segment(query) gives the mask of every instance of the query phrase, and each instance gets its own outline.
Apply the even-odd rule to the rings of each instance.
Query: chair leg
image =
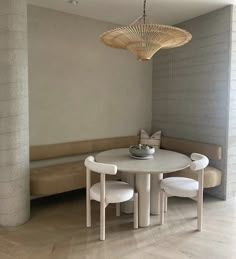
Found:
[[[116,203],[116,216],[119,217],[120,215],[120,203]]]
[[[105,207],[106,207],[104,202],[100,202],[100,240],[104,241],[105,239]]]
[[[134,228],[137,229],[138,227],[138,193],[134,193]]]
[[[86,225],[87,227],[91,227],[91,201],[88,193],[87,192],[86,199]]]
[[[164,212],[167,212],[168,206],[168,197],[165,193],[164,198],[165,201],[164,202]]]
[[[197,217],[198,215],[197,224],[197,229],[200,231],[202,231],[202,227],[203,211],[203,195],[200,194],[198,197],[197,204],[197,208],[198,206],[197,211],[198,209],[197,215],[198,213]]]
[[[163,225],[164,223],[164,198],[165,194],[163,190],[161,190],[160,193],[160,224]]]
[[[202,229],[203,212],[203,190],[204,174],[204,170],[203,168],[199,174],[198,172],[198,178],[199,188],[197,198],[197,204],[198,210],[197,208],[198,213],[197,211],[198,217],[197,224],[197,228],[200,232]]]

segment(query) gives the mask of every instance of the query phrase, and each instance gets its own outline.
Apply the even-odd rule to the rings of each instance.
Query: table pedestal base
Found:
[[[121,212],[125,213],[126,214],[132,214],[134,211],[134,205],[133,201],[129,201],[121,203]],[[135,175],[133,174],[121,173],[121,177],[122,181],[126,182],[135,189]]]
[[[150,225],[150,174],[145,174],[137,173],[136,176],[136,189],[139,194],[139,227],[146,227]]]
[[[156,215],[160,214],[160,183],[163,178],[163,174],[161,173],[157,174],[152,174],[151,177],[151,195],[150,204],[151,210],[150,208],[151,214]]]

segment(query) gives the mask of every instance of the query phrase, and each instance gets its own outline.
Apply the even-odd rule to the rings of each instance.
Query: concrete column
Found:
[[[5,226],[14,226],[22,224],[28,220],[30,215],[29,182],[29,144],[28,121],[28,84],[27,29],[27,0],[0,0],[0,225]]]

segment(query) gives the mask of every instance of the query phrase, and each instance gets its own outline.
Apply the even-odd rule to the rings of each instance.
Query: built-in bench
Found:
[[[139,143],[139,136],[129,136],[127,137],[123,137],[102,139],[55,144],[36,146],[30,146],[30,160],[34,163],[37,161],[42,161],[75,156],[77,161],[63,163],[52,165],[45,165],[38,167],[32,167],[30,181],[31,195],[36,196],[45,196],[83,188],[86,186],[86,173],[83,158],[78,158],[76,157],[93,153],[92,154],[106,150],[111,149],[127,147],[131,145]],[[216,160],[222,160],[222,149],[219,145],[206,144],[190,141],[173,138],[162,136],[161,141],[161,148],[180,152],[189,155],[194,152],[200,153],[206,155],[209,159]],[[205,188],[214,187],[221,184],[222,171],[210,166],[205,170]],[[196,174],[187,169],[174,173],[168,175],[176,175],[188,177],[196,179]],[[92,178],[93,183],[99,180],[96,174]],[[119,174],[114,178],[116,179],[120,178]]]
[[[86,184],[86,172],[82,155],[100,152],[111,149],[128,147],[139,142],[139,136],[129,136],[127,137],[122,137],[102,139],[55,144],[35,146],[30,146],[30,159],[33,164],[36,161],[41,161],[41,167],[31,168],[30,187],[32,196],[43,196],[55,194],[78,189],[85,188]],[[43,161],[48,160],[68,157],[69,158],[74,156],[82,156],[75,159],[79,161],[76,161],[63,163],[47,166],[43,166]],[[92,183],[98,182],[99,180],[98,174],[94,174],[92,177]],[[107,178],[117,179],[121,178],[119,174],[115,176],[108,176]]]

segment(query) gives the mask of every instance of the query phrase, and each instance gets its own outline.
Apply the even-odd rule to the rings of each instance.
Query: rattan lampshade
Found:
[[[162,48],[172,48],[180,46],[185,44],[190,41],[192,37],[191,34],[186,31],[176,27],[156,24],[146,23],[146,19],[145,8],[146,1],[144,1],[144,14],[137,21],[143,20],[143,23],[134,23],[128,26],[120,27],[114,29],[103,33],[99,36],[103,43],[110,47],[129,50],[139,60],[150,60],[157,51]]]

